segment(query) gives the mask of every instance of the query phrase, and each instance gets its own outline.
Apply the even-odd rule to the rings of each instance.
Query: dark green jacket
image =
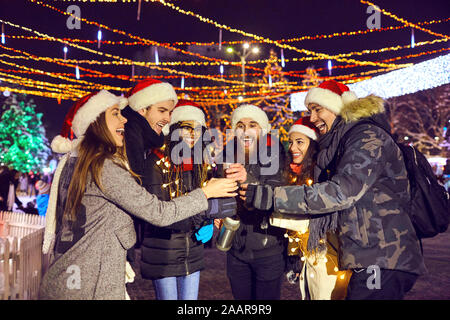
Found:
[[[339,264],[341,269],[364,268],[373,265],[383,268],[421,274],[426,271],[424,264],[419,242],[406,210],[409,197],[409,183],[402,153],[391,137],[383,128],[389,130],[389,126],[382,115],[384,110],[382,102],[361,100],[358,105],[354,104],[342,111],[343,118],[338,117],[329,132],[320,138],[330,140],[329,147],[320,151],[319,158],[328,153],[328,158],[332,158],[344,134],[353,127],[350,136],[346,139],[338,156],[319,172],[316,177],[327,175],[326,181],[308,186],[293,186],[279,187],[274,190],[274,202],[275,210],[283,213],[316,215],[327,213],[338,212],[338,221],[337,233],[339,237]],[[354,128],[357,122],[370,116],[379,126],[364,123]]]

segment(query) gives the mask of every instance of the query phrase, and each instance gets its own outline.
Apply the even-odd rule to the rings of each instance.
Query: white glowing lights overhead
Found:
[[[394,71],[363,81],[347,85],[359,97],[363,97],[372,94],[379,96],[385,99],[393,97],[400,96],[435,87],[450,83],[450,54],[442,56],[419,63],[409,67]],[[291,108],[294,111],[302,111],[306,110],[304,103],[307,91],[291,94],[290,98]]]
[[[155,64],[158,65],[159,65],[159,56],[157,47],[155,47],[155,54],[154,52],[155,58]]]

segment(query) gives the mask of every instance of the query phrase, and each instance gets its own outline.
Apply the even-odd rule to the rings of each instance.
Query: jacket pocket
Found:
[[[370,246],[368,233],[370,225],[370,213],[369,213],[365,210],[361,208],[357,208],[357,213],[358,229],[358,233],[360,237],[361,243],[363,247],[368,247]]]
[[[123,248],[126,250],[130,249],[136,242],[136,233],[135,231],[133,222],[130,223],[120,227],[114,231],[114,232]]]

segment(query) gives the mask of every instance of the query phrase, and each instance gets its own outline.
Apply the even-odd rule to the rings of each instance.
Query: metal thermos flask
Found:
[[[223,220],[223,224],[222,226],[218,237],[216,241],[216,247],[220,250],[225,252],[229,250],[231,248],[232,242],[236,232],[240,225],[240,221],[227,217]]]

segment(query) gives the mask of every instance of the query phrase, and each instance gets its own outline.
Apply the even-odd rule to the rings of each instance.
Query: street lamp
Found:
[[[228,53],[234,53],[240,57],[241,63],[242,81],[244,85],[243,91],[245,95],[245,83],[246,79],[245,74],[245,68],[246,60],[251,53],[256,54],[260,51],[258,47],[255,47],[251,48],[249,43],[248,42],[244,42],[242,48],[243,46],[243,49],[242,53],[238,51],[235,51],[232,47],[228,47],[227,50]]]

